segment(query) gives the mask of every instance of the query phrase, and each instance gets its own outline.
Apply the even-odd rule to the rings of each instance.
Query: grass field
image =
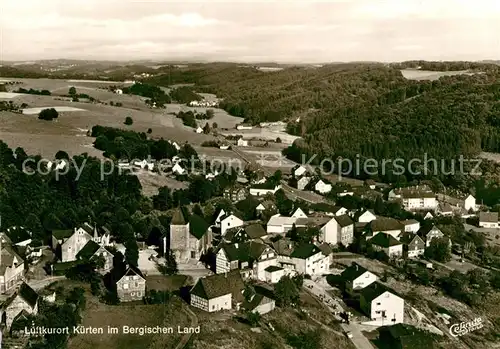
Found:
[[[178,290],[185,284],[188,279],[188,276],[182,275],[162,276],[164,275],[148,275],[146,278],[146,286],[148,289],[152,289],[166,291],[174,291]]]
[[[431,71],[411,69],[403,69],[401,71],[404,77],[409,80],[437,80],[441,77],[445,76],[462,75],[471,75],[476,74],[470,72],[466,70],[460,71],[446,71],[442,72],[438,71]]]

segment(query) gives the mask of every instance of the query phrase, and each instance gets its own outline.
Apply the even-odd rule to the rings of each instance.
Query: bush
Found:
[[[133,123],[133,119],[130,117],[126,117],[124,123],[126,125],[132,125]]]
[[[39,114],[38,119],[50,121],[56,118],[58,118],[58,113],[54,108],[50,108],[48,109],[43,109]]]

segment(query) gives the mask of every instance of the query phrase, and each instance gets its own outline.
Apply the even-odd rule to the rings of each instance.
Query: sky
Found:
[[[0,0],[0,60],[30,60],[63,58],[107,60],[187,60],[253,62],[314,63],[349,61],[400,61],[417,59],[436,60],[467,60],[500,59],[500,0],[393,0],[267,1],[222,1],[114,0]]]

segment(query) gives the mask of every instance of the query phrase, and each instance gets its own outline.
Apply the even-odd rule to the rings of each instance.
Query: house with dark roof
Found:
[[[268,313],[275,309],[276,305],[275,304],[275,299],[271,298],[262,293],[264,292],[259,292],[260,288],[256,288],[255,293],[249,296],[241,305],[241,309],[250,312],[257,313],[263,315]]]
[[[83,248],[83,249],[78,252],[76,256],[77,260],[90,261],[97,258],[102,258],[104,262],[102,266],[98,267],[97,271],[102,274],[105,274],[110,271],[113,267],[113,259],[114,255],[103,246],[99,245],[96,241],[90,240]]]
[[[425,250],[425,243],[419,235],[409,232],[403,232],[399,241],[403,243],[403,254],[405,258],[416,258],[424,254]]]
[[[245,287],[243,280],[239,271],[237,269],[226,273],[212,275],[200,278],[192,288],[190,291],[190,305],[208,312],[213,312],[223,310],[236,309],[237,311],[245,300],[243,294]]]
[[[234,243],[233,244],[221,243],[214,252],[216,255],[216,273],[219,274],[231,271],[236,269],[241,271],[245,277],[252,277],[265,282],[265,269],[270,266],[274,266],[278,265],[276,252],[269,246],[261,242],[255,241],[246,241],[248,242]]]
[[[227,230],[234,228],[243,226],[244,224],[244,220],[234,214],[230,212],[218,218],[220,222],[219,224],[220,232],[222,236],[224,236]]]
[[[264,196],[267,194],[272,194],[274,195],[280,188],[281,190],[281,184],[277,185],[267,181],[265,182],[252,185],[250,189],[250,195],[257,196],[257,197]]]
[[[5,325],[9,329],[14,321],[23,313],[32,314],[36,315],[38,312],[38,307],[40,296],[29,286],[23,282],[17,289],[12,296],[9,297],[2,305],[0,309],[1,317],[1,323]]]
[[[353,242],[354,234],[354,223],[352,219],[346,214],[332,217],[329,221],[320,228],[320,234],[319,241],[334,245],[340,243],[345,246],[349,245]]]
[[[488,228],[499,228],[499,218],[498,212],[480,212],[479,215],[479,227]]]
[[[265,281],[272,284],[279,282],[281,278],[285,275],[285,271],[282,267],[276,266],[270,266],[265,269]]]
[[[291,261],[293,263],[295,272],[299,274],[310,275],[321,275],[329,270],[329,257],[324,255],[320,248],[313,244],[306,243],[299,246],[295,247],[290,255]]]
[[[389,257],[402,257],[403,253],[403,244],[399,240],[395,239],[392,235],[385,233],[379,233],[374,237],[370,240],[372,247],[376,250],[382,251]]]
[[[118,297],[121,302],[136,301],[142,300],[145,295],[146,291],[146,280],[144,276],[140,270],[136,268],[132,267],[128,267],[121,277],[120,277],[116,283],[116,288]]]
[[[360,265],[354,262],[341,273],[341,277],[344,284],[344,288],[347,293],[351,294],[355,291],[358,291],[368,286],[374,282],[378,279],[376,275]]]
[[[369,209],[367,210],[362,211],[355,215],[355,218],[356,222],[363,223],[368,223],[378,218],[376,216],[374,211]]]
[[[376,322],[381,325],[391,325],[404,322],[404,299],[399,296],[391,289],[377,281],[360,290],[360,308],[371,320]]]
[[[401,233],[404,227],[399,221],[393,218],[387,217],[380,217],[370,222],[366,227],[367,232],[366,237],[367,240],[375,236],[379,233],[385,233],[391,235],[397,239]]]
[[[445,236],[437,226],[433,225],[426,225],[422,227],[421,227],[417,233],[425,242],[425,247],[429,247],[432,240],[432,239],[437,238],[442,238]],[[450,248],[451,246],[451,239],[450,241]]]
[[[401,349],[432,349],[436,347],[433,333],[422,330],[411,325],[399,323],[391,326],[383,326],[378,329],[380,343],[384,343],[388,348]]]
[[[243,227],[239,227],[228,230],[223,238],[225,242],[231,243],[242,242],[250,240],[255,240],[263,238],[268,235],[265,229],[262,225],[258,223],[253,223],[255,224],[250,224]]]
[[[201,217],[195,214],[191,214],[182,208],[177,208],[174,212],[170,225],[169,240],[169,246],[167,246],[167,238],[163,237],[163,247],[165,253],[169,248],[173,253],[178,263],[187,263],[190,261],[198,261],[205,252],[211,247],[212,239],[212,235],[207,222]]]
[[[440,202],[442,203],[438,203],[438,205],[436,208],[436,212],[438,215],[445,216],[452,216],[454,213],[453,209],[450,204],[445,202]]]
[[[52,231],[51,247],[55,252],[56,256],[60,259],[61,262],[69,262],[77,260],[77,253],[90,241],[94,241],[103,246],[110,246],[110,233],[105,229],[102,234],[98,232],[97,228],[85,222],[83,225],[76,227],[72,230],[58,230]]]
[[[403,220],[399,222],[404,226],[403,230],[404,232],[408,232],[417,233],[420,228],[420,222],[414,219],[410,219],[408,220]]]
[[[25,273],[25,261],[17,252],[10,243],[10,239],[2,236],[0,239],[0,293],[5,293],[17,286],[21,281]]]

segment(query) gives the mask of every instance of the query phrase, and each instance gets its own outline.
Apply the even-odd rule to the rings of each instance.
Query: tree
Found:
[[[296,349],[321,349],[321,339],[322,335],[320,330],[304,330],[299,333],[288,336],[287,341],[290,346]]]
[[[215,122],[213,122],[212,125],[212,129],[217,129],[218,128],[218,124]]]
[[[58,113],[55,108],[50,108],[48,109],[43,109],[39,114],[38,119],[50,121],[56,118],[58,118]]]
[[[430,243],[429,247],[425,249],[425,256],[428,258],[433,259],[439,262],[448,262],[451,258],[451,253],[449,243],[449,238],[445,237],[441,238],[433,238]]]
[[[245,311],[245,317],[247,321],[250,325],[255,327],[256,326],[258,325],[261,319],[261,317],[260,313],[256,312],[247,311],[246,313]]]
[[[77,93],[76,88],[72,86],[73,87],[70,87],[68,92],[69,96],[73,96],[72,97],[76,95]]]
[[[282,141],[280,137],[277,137],[275,141],[277,143],[282,143]]]
[[[152,129],[150,128],[148,128],[147,133],[150,134],[152,133]]]
[[[71,159],[70,158],[67,152],[60,150],[55,154],[55,159],[62,160],[62,159],[67,160]]]
[[[161,264],[157,266],[160,272],[164,275],[174,275],[178,273],[178,266],[176,261],[175,256],[171,250],[167,251],[167,255],[165,257],[165,264]]]
[[[209,123],[207,122],[203,128],[203,133],[205,134],[209,134],[211,130],[210,127]]]
[[[215,114],[214,115],[214,110],[212,109],[207,109],[206,111],[206,115],[207,119],[211,119],[213,118]]]
[[[129,116],[128,115],[125,119],[124,123],[125,125],[129,125],[129,126],[133,124],[133,119]]]
[[[300,297],[299,293],[299,289],[294,281],[288,276],[283,276],[280,280],[275,286],[275,290],[276,300],[279,306],[284,307],[293,306],[298,304]]]

